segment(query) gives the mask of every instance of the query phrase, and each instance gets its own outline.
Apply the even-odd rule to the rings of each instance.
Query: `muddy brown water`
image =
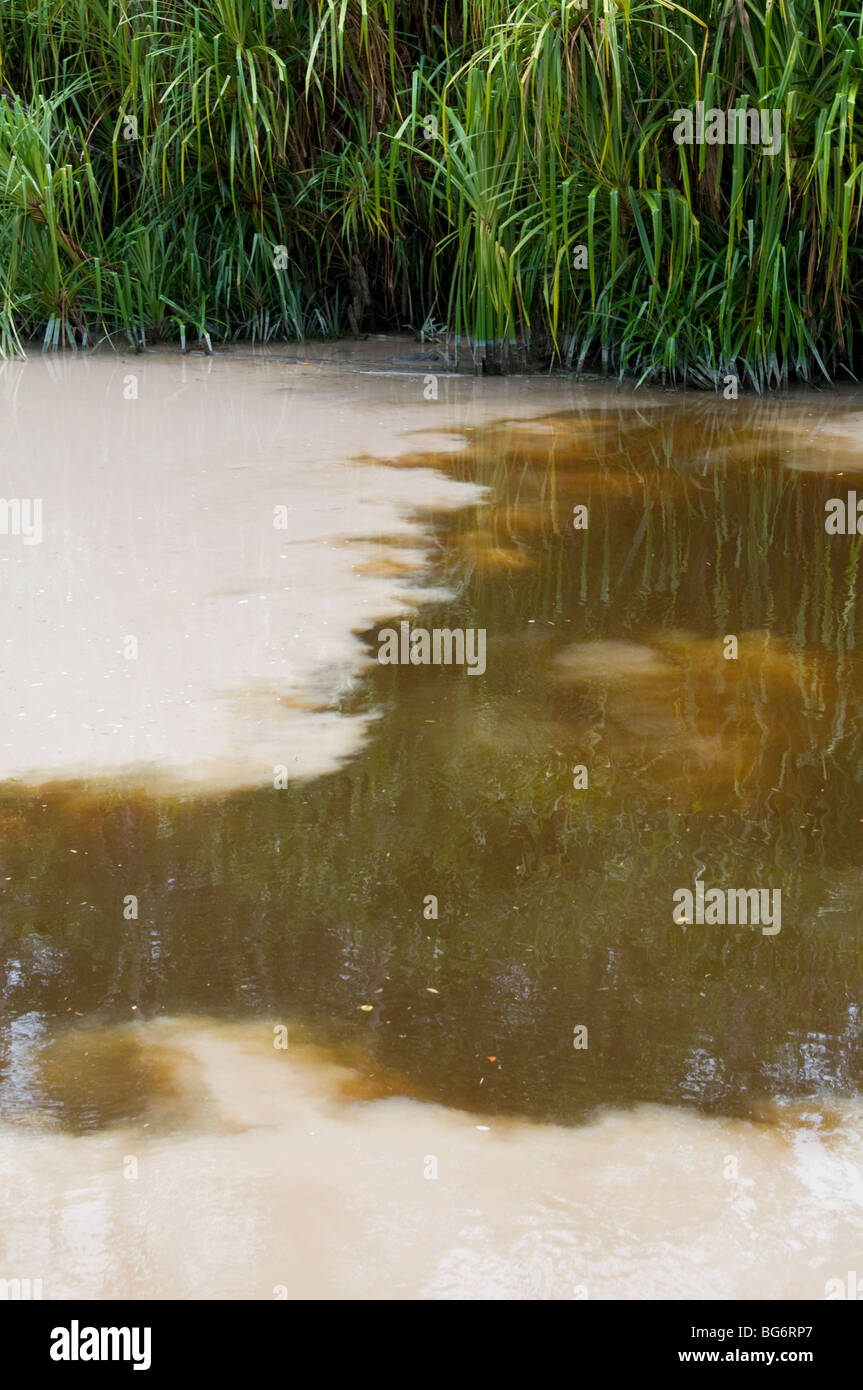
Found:
[[[486,382],[439,377],[437,401],[426,399],[426,374],[393,369],[392,344],[289,361],[263,353],[195,361],[167,354],[4,365],[3,496],[43,499],[43,541],[0,535],[7,651],[2,690],[0,1168],[13,1194],[0,1237],[0,1278],[41,1278],[49,1296],[312,1297],[824,1297],[825,1283],[855,1267],[863,1235],[863,1014],[860,537],[825,533],[825,501],[863,485],[859,396],[851,392],[738,402],[555,381]],[[487,669],[379,664],[379,631],[404,621],[426,629],[484,629]],[[709,888],[781,890],[781,931],[673,920],[674,893],[700,880]],[[181,1259],[176,1224],[190,1212]]]

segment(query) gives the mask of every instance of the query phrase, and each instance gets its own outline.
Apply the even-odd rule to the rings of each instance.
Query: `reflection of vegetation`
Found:
[[[495,489],[489,506],[439,520],[454,601],[422,615],[424,626],[484,626],[489,634],[489,670],[481,680],[451,669],[375,667],[367,693],[384,710],[367,750],[341,773],[310,785],[210,801],[119,801],[72,789],[25,799],[11,788],[3,804],[7,1013],[103,1019],[192,1010],[302,1017],[325,1038],[369,1041],[377,1056],[447,1102],[574,1119],[601,1101],[669,1100],[742,1111],[765,1094],[857,1087],[861,1071],[862,891],[857,870],[861,830],[861,610],[856,601],[859,540],[824,537],[822,501],[836,482],[776,470],[767,431],[737,427],[713,436],[684,412],[643,423],[552,421],[483,431],[445,466]],[[782,888],[783,932],[772,940],[745,928],[673,927],[672,892],[701,874],[710,886]],[[589,531],[568,528],[573,502],[590,501]],[[740,635],[739,662],[721,660],[724,633]],[[589,791],[572,789],[573,764],[590,767]],[[139,895],[140,920],[123,920],[125,894]],[[577,1023],[589,1026],[588,1051],[571,1047]],[[422,916],[427,893],[440,898],[439,921]],[[639,664],[625,654],[645,645],[655,654]],[[581,643],[601,638],[586,663]]]

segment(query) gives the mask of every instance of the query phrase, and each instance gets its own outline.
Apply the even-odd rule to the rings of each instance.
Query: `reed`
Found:
[[[6,0],[0,12],[0,349],[13,354],[37,336],[52,348],[121,337],[137,345],[168,339],[269,340],[406,328],[468,345],[478,369],[503,372],[548,364],[721,388],[728,374],[760,390],[799,379],[854,373],[859,363],[860,122],[856,97],[863,70],[863,14],[837,0],[696,0],[692,5],[634,0],[448,0],[76,0]],[[674,112],[704,107],[780,114],[781,145],[676,144]]]

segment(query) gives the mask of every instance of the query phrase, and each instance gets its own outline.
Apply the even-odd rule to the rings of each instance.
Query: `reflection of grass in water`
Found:
[[[444,574],[458,597],[421,615],[423,626],[484,626],[489,632],[489,668],[482,680],[447,670],[373,666],[360,700],[382,707],[368,747],[343,772],[306,786],[216,800],[104,802],[82,790],[27,798],[8,788],[6,869],[14,886],[3,925],[21,965],[6,986],[6,1009],[64,1014],[71,981],[82,1014],[129,1018],[127,1010],[299,1016],[324,1040],[362,1046],[419,1092],[471,1108],[575,1120],[601,1103],[653,1099],[747,1114],[766,1096],[856,1089],[861,1073],[861,1037],[853,1012],[863,978],[860,883],[860,614],[856,600],[858,540],[829,545],[822,530],[825,481],[779,472],[764,431],[749,469],[704,456],[705,427],[660,414],[628,435],[618,419],[593,443],[544,440],[535,462],[523,454],[524,424],[479,433],[464,452],[433,463],[494,489],[489,506],[438,519]],[[671,894],[700,873],[709,884],[783,889],[783,930],[775,940],[745,928],[682,930],[671,923]],[[585,476],[594,479],[589,532],[575,536],[566,523]],[[473,564],[474,551],[516,550],[529,565]],[[657,653],[626,672],[609,655],[643,647]],[[603,453],[635,489],[602,487]],[[122,921],[118,904],[132,890],[141,897],[140,921]],[[605,661],[584,681],[586,643],[604,644]],[[721,660],[724,633],[740,636],[739,662]],[[572,789],[573,763],[590,766],[590,791]],[[575,1024],[589,1026],[588,1052],[572,1049]],[[423,917],[425,895],[439,896],[439,920]],[[559,678],[568,651],[575,680]]]

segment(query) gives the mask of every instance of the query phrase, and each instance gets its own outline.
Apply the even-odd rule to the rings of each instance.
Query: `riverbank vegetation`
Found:
[[[706,0],[690,5],[603,0],[81,0],[6,0],[0,12],[0,349],[13,354],[39,336],[47,347],[233,339],[265,341],[410,328],[451,350],[466,339],[477,368],[495,372],[550,365],[721,387],[730,374],[757,389],[854,371],[860,360],[860,117],[855,99],[863,71],[863,13],[836,0]],[[705,110],[763,112],[781,143],[675,143],[680,110],[695,112]]]

